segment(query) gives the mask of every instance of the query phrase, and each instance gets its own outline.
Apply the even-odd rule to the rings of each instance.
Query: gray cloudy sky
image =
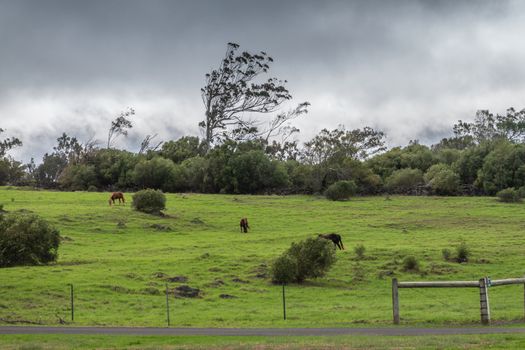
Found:
[[[184,134],[200,135],[197,123],[204,118],[200,90],[204,83],[204,75],[219,64],[228,42],[238,42],[247,51],[264,50],[276,59],[270,73],[287,81],[295,103],[311,101],[310,113],[295,124],[301,129],[300,140],[307,140],[324,128],[332,129],[343,123],[349,129],[371,126],[387,132],[389,146],[404,145],[411,139],[432,143],[451,133],[451,126],[459,119],[470,120],[479,108],[503,113],[507,107],[523,108],[525,89],[525,1],[288,1],[211,0],[207,1],[113,0],[0,0],[0,127],[7,130],[2,136],[18,136],[25,145],[11,154],[24,160],[34,156],[37,161],[56,143],[55,139],[64,131],[84,141],[93,136],[104,141],[111,120],[128,106],[135,107],[134,127],[127,138],[116,145],[135,151],[146,134],[158,133],[161,140],[175,139]]]

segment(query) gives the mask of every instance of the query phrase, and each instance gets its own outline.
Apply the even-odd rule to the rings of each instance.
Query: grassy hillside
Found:
[[[168,195],[166,217],[158,217],[134,212],[129,205],[108,207],[106,193],[65,193],[1,188],[0,201],[8,211],[29,210],[49,220],[58,227],[63,238],[57,263],[49,266],[0,268],[0,323],[27,321],[56,325],[60,318],[69,321],[69,282],[75,286],[75,325],[115,325],[166,326],[165,295],[166,278],[186,277],[188,282],[169,282],[169,289],[185,284],[202,290],[201,298],[170,298],[172,326],[313,326],[343,326],[391,323],[391,278],[395,276],[402,280],[476,280],[486,275],[494,279],[524,276],[525,205],[500,203],[491,198],[391,197],[389,201],[383,197],[357,198],[347,202],[333,202],[310,196],[250,196],[175,194]],[[294,242],[322,232],[340,232],[347,250],[337,252],[338,261],[326,277],[300,285],[287,286],[287,321],[282,320],[281,287],[272,285],[265,276],[271,261]],[[401,318],[403,324],[479,323],[478,289],[400,290]],[[523,286],[490,288],[492,316],[494,320],[509,321],[523,319]],[[464,264],[443,261],[442,248],[455,249],[463,240],[472,250],[471,262]],[[406,255],[413,255],[420,261],[421,273],[402,272],[401,262]],[[238,224],[240,217],[248,217],[252,230],[247,234],[240,234]],[[359,243],[366,247],[365,260],[356,260],[353,249]]]

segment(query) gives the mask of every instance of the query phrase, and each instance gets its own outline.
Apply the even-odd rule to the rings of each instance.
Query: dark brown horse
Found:
[[[242,218],[240,221],[240,228],[241,232],[247,233],[249,228],[250,228],[248,222],[247,218]]]
[[[118,200],[119,204],[121,203],[125,204],[125,201],[124,196],[122,192],[113,192],[111,195],[109,200],[109,204],[110,206],[115,204],[115,200],[119,199]]]
[[[336,233],[330,233],[328,234],[319,234],[318,237],[321,238],[329,240],[331,240],[334,244],[337,247],[341,250],[344,250],[344,246],[340,235]]]

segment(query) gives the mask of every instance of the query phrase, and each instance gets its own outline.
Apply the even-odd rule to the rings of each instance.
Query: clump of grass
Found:
[[[413,256],[406,256],[403,260],[402,264],[403,266],[403,271],[408,272],[418,272],[420,269],[419,263],[417,259]]]
[[[458,263],[468,262],[469,258],[471,253],[469,248],[465,242],[462,242],[456,249],[457,255],[456,259]]]
[[[442,256],[445,261],[455,261],[459,263],[463,263],[468,262],[471,254],[470,248],[468,246],[465,242],[461,242],[456,248],[456,254],[453,258],[451,249],[446,248],[442,250]]]
[[[442,256],[445,261],[449,261],[452,260],[452,252],[447,248],[446,248],[442,250]]]
[[[366,248],[365,247],[363,244],[359,244],[354,247],[354,252],[356,256],[357,259],[360,260],[364,259],[365,255]]]

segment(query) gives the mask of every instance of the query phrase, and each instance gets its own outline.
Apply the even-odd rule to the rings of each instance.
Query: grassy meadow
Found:
[[[523,349],[525,345],[525,335],[519,334],[492,334],[488,335],[408,336],[361,336],[317,337],[313,336],[295,337],[284,336],[280,337],[237,337],[233,336],[217,337],[195,336],[115,336],[101,335],[97,336],[87,335],[3,335],[0,339],[0,345],[3,350],[52,350],[87,349],[119,349],[142,350],[182,350],[186,349],[221,350],[244,350],[248,349],[259,350],[277,349],[282,350],[309,350],[320,349],[327,350],[400,349],[426,349],[430,350],[441,349],[467,349],[471,350],[500,349]]]
[[[184,194],[168,194],[166,216],[158,217],[133,211],[130,205],[108,207],[108,193],[30,191],[12,188],[0,188],[0,202],[7,211],[31,211],[52,222],[60,231],[63,238],[57,263],[46,266],[0,268],[0,324],[35,324],[58,325],[61,319],[70,323],[69,282],[75,287],[75,325],[119,326],[166,326],[166,285],[168,278],[185,277],[188,282],[168,282],[169,290],[184,284],[201,289],[199,298],[176,298],[170,293],[171,325],[179,327],[329,327],[388,325],[392,322],[391,277],[401,280],[477,280],[485,275],[494,279],[520,277],[525,274],[525,204],[502,204],[490,197],[363,197],[344,202],[332,202],[315,196],[251,196]],[[294,242],[326,232],[341,233],[346,251],[337,251],[338,261],[325,277],[298,285],[287,286],[287,321],[282,318],[282,288],[270,283],[269,270],[272,260]],[[401,323],[407,325],[479,324],[479,291],[475,288],[463,289],[400,289]],[[490,300],[493,322],[508,323],[523,319],[523,286],[505,286],[490,289]],[[463,264],[444,261],[441,249],[454,250],[464,240],[471,251],[471,261]],[[402,261],[406,255],[414,255],[421,265],[420,272],[403,272]],[[247,234],[240,233],[238,225],[240,217],[248,217],[252,230]],[[358,243],[366,247],[364,259],[357,259],[353,249]],[[129,203],[132,194],[126,194]]]

